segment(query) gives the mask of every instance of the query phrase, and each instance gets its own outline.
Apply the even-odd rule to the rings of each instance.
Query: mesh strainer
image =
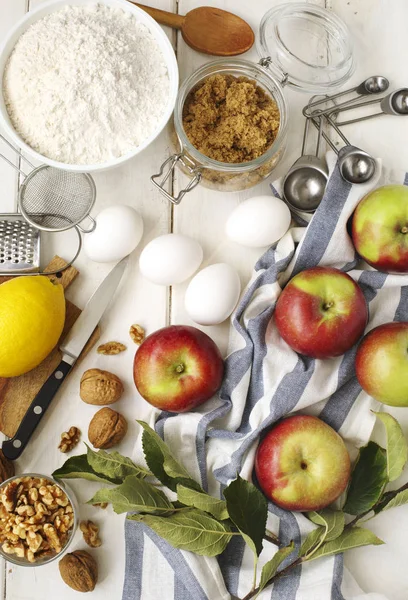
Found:
[[[96,189],[92,177],[86,173],[74,173],[61,170],[45,165],[35,168],[9,141],[0,134],[0,138],[22,159],[33,169],[28,175],[0,152],[0,157],[16,170],[25,177],[19,192],[19,205],[22,216],[28,223],[37,229],[52,232],[62,232],[74,227],[78,237],[78,246],[74,257],[65,265],[64,269],[70,266],[77,258],[81,250],[82,240],[80,231],[87,234],[95,229],[96,221],[88,215],[94,204],[96,196]],[[78,224],[86,218],[90,219],[91,224],[89,228],[85,229]],[[23,238],[19,244],[27,243]]]
[[[94,204],[96,196],[95,184],[91,176],[86,173],[73,173],[45,165],[42,165],[29,173],[20,188],[19,195],[19,207],[24,218],[32,225],[42,230],[56,232],[67,230],[74,226],[78,226],[83,233],[88,233],[94,230],[96,222],[88,215]],[[79,225],[87,217],[91,222],[90,229],[85,229]]]
[[[43,231],[57,232],[64,231],[76,226],[84,233],[89,233],[95,229],[96,223],[89,214],[95,202],[96,196],[96,189],[92,177],[87,173],[70,172],[45,165],[36,168],[5,138],[0,133],[0,138],[19,156],[27,162],[34,170],[27,174],[3,155],[0,155],[5,161],[25,177],[19,192],[19,205],[22,216],[32,225]],[[86,218],[92,222],[89,229],[83,228],[78,224]]]

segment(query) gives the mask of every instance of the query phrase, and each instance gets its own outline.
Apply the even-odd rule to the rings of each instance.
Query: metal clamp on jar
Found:
[[[151,176],[151,180],[154,184],[168,200],[175,204],[179,204],[184,195],[196,187],[201,182],[201,167],[195,166],[193,162],[187,156],[182,153],[172,155],[162,164],[159,173]],[[179,192],[179,194],[175,197],[168,193],[163,186],[174,171],[177,163],[180,163],[183,168],[192,178],[187,186]],[[169,168],[165,173],[165,170],[169,164]],[[162,177],[161,181],[157,181]]]
[[[208,188],[220,191],[239,191],[253,187],[271,174],[284,155],[287,139],[289,108],[283,93],[284,86],[313,94],[329,92],[342,86],[350,77],[354,70],[354,61],[349,31],[343,21],[328,10],[306,3],[278,5],[266,13],[261,21],[257,43],[258,54],[261,58],[258,64],[238,59],[224,59],[211,62],[201,67],[185,80],[178,93],[174,114],[173,128],[171,135],[175,153],[164,162],[159,172],[151,177],[153,183],[173,204],[178,204],[185,194],[200,184]],[[183,128],[183,107],[188,95],[209,77],[216,74],[229,75],[253,80],[264,92],[275,100],[280,114],[280,122],[277,136],[265,153],[252,161],[236,163],[222,162],[209,158],[192,145]],[[192,180],[176,197],[164,190],[164,185],[177,166]]]

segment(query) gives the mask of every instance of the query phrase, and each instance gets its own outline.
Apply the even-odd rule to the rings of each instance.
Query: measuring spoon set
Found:
[[[350,184],[360,184],[368,182],[376,173],[376,161],[371,155],[351,144],[339,127],[385,115],[403,116],[408,115],[408,88],[398,89],[383,97],[366,100],[364,98],[386,92],[389,87],[389,81],[383,76],[371,76],[357,86],[330,96],[326,95],[321,97],[314,96],[303,109],[303,114],[306,118],[301,155],[289,170],[283,181],[283,196],[289,206],[296,211],[312,213],[317,209],[324,195],[328,177],[328,170],[324,160],[319,157],[321,137],[325,140],[335,153],[339,156],[339,168],[342,178]],[[348,120],[339,120],[338,115],[346,111],[359,109],[377,104],[380,104],[380,111]],[[315,153],[313,155],[305,153],[309,128],[310,121],[318,131]],[[334,129],[344,143],[342,153],[323,130],[324,122]],[[341,98],[353,93],[355,95],[350,99],[337,102]]]

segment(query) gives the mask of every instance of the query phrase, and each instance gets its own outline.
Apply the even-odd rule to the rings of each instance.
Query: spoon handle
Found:
[[[323,130],[322,132],[322,136],[331,148],[337,155],[339,154],[339,150],[335,145],[333,142],[327,135]],[[314,117],[311,117],[310,121],[311,120],[316,129],[320,131],[320,124],[317,124],[317,123]]]
[[[147,6],[129,0],[129,1],[145,11],[154,19],[159,23],[163,25],[166,25],[175,29],[182,29],[184,23],[185,17],[183,16]]]
[[[352,104],[342,107],[338,105],[334,107],[327,113],[330,118],[332,116],[331,115],[335,113],[336,114],[347,111],[352,110],[358,109],[358,108],[367,106],[380,103],[384,98],[385,97],[381,97],[372,100],[361,102],[357,104]]]

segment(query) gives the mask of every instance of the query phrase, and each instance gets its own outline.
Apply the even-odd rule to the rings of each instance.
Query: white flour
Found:
[[[3,92],[8,112],[15,129],[32,148],[51,159],[73,164],[100,163],[127,153],[139,145],[154,132],[167,104],[169,85],[167,68],[160,48],[148,29],[133,16],[123,10],[96,4],[84,7],[68,6],[37,21],[21,36],[12,52],[4,73]]]

